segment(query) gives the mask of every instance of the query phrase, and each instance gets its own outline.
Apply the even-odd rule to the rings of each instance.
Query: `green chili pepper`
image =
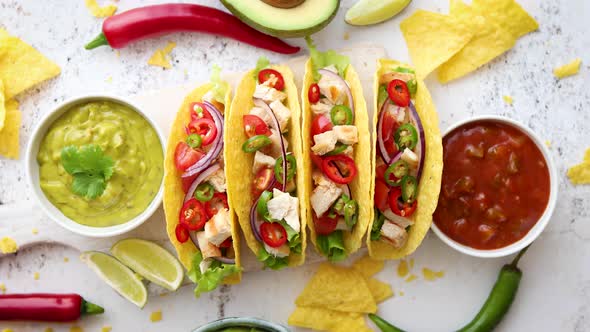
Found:
[[[348,147],[348,145],[338,142],[333,150],[325,154],[329,156],[336,155],[343,153]]]
[[[273,195],[272,193],[268,191],[264,191],[260,196],[256,208],[258,213],[264,220],[268,221],[272,221],[272,219],[270,216],[267,205],[269,200],[272,199]]]
[[[394,135],[394,139],[397,146],[400,151],[402,151],[406,148],[412,150],[416,147],[418,140],[418,134],[414,126],[410,123],[405,123],[399,127],[396,131]]]
[[[373,321],[382,332],[405,332],[405,331],[394,326],[382,318],[374,314],[368,314],[369,318]]]
[[[417,185],[417,181],[416,178],[410,175],[406,175],[402,178],[401,182],[401,186],[402,198],[403,202],[410,204],[414,202],[416,198],[418,189]]]
[[[287,182],[291,181],[293,178],[295,174],[296,170],[296,160],[294,156],[290,154],[288,154],[286,160],[287,158]],[[278,182],[282,184],[283,180],[283,161],[282,156],[278,158],[277,158],[274,169],[275,177]]]
[[[242,146],[242,150],[247,153],[252,153],[257,151],[261,149],[266,146],[270,145],[272,142],[268,136],[264,135],[257,135],[248,139]]]
[[[344,211],[345,205],[350,199],[347,195],[341,195],[332,206],[331,211],[332,213],[340,215],[344,215]]]
[[[213,198],[214,194],[214,186],[207,182],[198,185],[194,193],[194,197],[198,200],[202,202],[206,202],[211,200]]]
[[[353,115],[352,110],[348,107],[344,105],[337,105],[332,108],[330,113],[331,117],[331,122],[335,125],[352,125],[353,123]]]
[[[385,216],[376,208],[373,210],[375,211],[375,215],[371,230],[370,236],[372,241],[376,241],[380,239],[381,236],[381,232],[380,232],[385,220]]]
[[[409,174],[409,165],[404,161],[400,159],[394,163],[388,166],[384,174],[384,180],[389,186],[400,187],[403,177]],[[391,178],[391,175],[393,175],[394,179]]]
[[[354,200],[350,200],[344,204],[344,215],[345,221],[348,227],[351,229],[354,227],[357,222],[358,218],[357,213],[358,208],[358,204]]]
[[[201,147],[202,143],[202,137],[198,134],[191,134],[187,137],[186,142],[191,148],[197,148]]]

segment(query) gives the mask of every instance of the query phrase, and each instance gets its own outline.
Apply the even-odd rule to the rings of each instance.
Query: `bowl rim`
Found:
[[[549,198],[544,211],[540,218],[524,237],[517,241],[507,246],[501,248],[488,250],[473,248],[460,243],[452,239],[439,229],[433,220],[431,228],[436,235],[446,244],[452,248],[460,252],[474,257],[493,258],[508,256],[517,252],[524,248],[533,242],[543,231],[552,217],[557,202],[558,194],[558,178],[556,168],[548,148],[538,136],[529,128],[525,125],[517,121],[504,116],[496,115],[481,115],[461,120],[448,127],[442,136],[443,138],[456,129],[467,124],[480,121],[489,121],[502,123],[513,127],[519,130],[525,134],[534,142],[541,152],[546,162],[548,169],[550,184]]]
[[[27,143],[25,163],[27,182],[42,210],[51,219],[60,226],[74,233],[85,236],[99,238],[116,236],[131,231],[142,224],[153,215],[160,206],[162,201],[164,186],[164,174],[161,179],[159,190],[145,210],[130,220],[121,224],[107,227],[94,227],[81,224],[67,217],[47,199],[40,187],[38,172],[39,168],[36,159],[40,144],[51,125],[73,106],[93,101],[110,101],[125,105],[143,117],[155,131],[161,143],[163,159],[165,155],[166,141],[162,131],[150,115],[143,111],[137,103],[127,98],[112,94],[98,93],[79,95],[68,99],[60,103],[44,114],[35,126]]]
[[[251,327],[261,328],[269,332],[289,332],[290,330],[286,327],[277,323],[271,322],[260,318],[252,317],[226,317],[205,324],[193,330],[192,332],[213,332],[218,331],[223,328],[244,326]]]

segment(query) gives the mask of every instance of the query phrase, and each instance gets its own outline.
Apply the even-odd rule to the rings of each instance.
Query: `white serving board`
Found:
[[[161,206],[144,224],[129,232],[118,236],[105,238],[92,238],[75,234],[57,225],[36,206],[36,202],[20,202],[13,204],[0,205],[0,237],[9,236],[15,240],[20,249],[43,243],[57,243],[72,247],[80,251],[98,250],[107,252],[112,245],[122,239],[133,237],[154,241],[174,252],[166,234],[164,213]],[[143,110],[153,118],[166,137],[176,114],[186,95],[193,89],[203,83],[199,83],[192,86],[182,86],[165,89],[131,97]],[[383,47],[373,45],[361,45],[339,50],[340,53],[350,56],[352,64],[357,71],[362,82],[365,96],[369,106],[369,118],[372,118],[373,79],[377,59],[387,56]],[[242,240],[242,259],[245,272],[259,270],[263,267]],[[293,70],[297,86],[301,87],[306,57],[297,57],[285,63]],[[314,263],[323,259],[308,245],[306,263]],[[234,88],[242,77],[244,73],[231,73],[224,76]],[[159,294],[164,290],[156,286],[150,286],[150,294]]]

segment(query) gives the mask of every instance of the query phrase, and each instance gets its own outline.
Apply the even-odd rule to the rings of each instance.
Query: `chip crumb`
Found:
[[[106,5],[102,7],[97,3],[97,0],[85,0],[85,4],[88,9],[93,16],[99,18],[109,17],[113,15],[118,10],[117,6],[112,4]]]
[[[504,102],[509,105],[512,105],[513,103],[513,99],[512,97],[508,95],[504,95],[503,98]]]
[[[545,143],[546,147],[551,148],[552,144],[550,140],[547,140],[543,143]]]
[[[63,261],[66,263],[69,262],[69,258],[68,257],[64,257]]]
[[[170,294],[166,292],[164,293],[159,294],[160,297],[165,297],[169,295]]]
[[[112,83],[113,79],[112,76],[110,76],[106,78],[105,81],[107,83]]]
[[[82,332],[84,331],[82,327],[77,326],[73,326],[71,327],[70,328],[70,332]]]
[[[406,278],[405,281],[406,282],[408,283],[413,281],[417,279],[418,277],[414,274],[412,274]]]
[[[6,285],[4,283],[0,283],[0,291],[3,293],[7,292],[6,291]]]
[[[574,75],[578,73],[580,68],[581,63],[581,59],[580,58],[576,58],[576,59],[567,64],[554,68],[553,72],[555,77],[559,79]]]
[[[402,291],[400,291],[399,294],[400,296],[404,296],[406,294]]]
[[[40,273],[39,272],[35,272],[34,275],[34,280],[39,280],[40,277]]]
[[[21,125],[21,113],[18,108],[19,106],[18,102],[12,99],[5,102],[5,117],[4,126],[0,133],[0,150],[0,154],[8,158],[15,159],[19,159],[19,133]],[[2,59],[0,57],[0,68],[3,68]],[[2,243],[0,239],[0,251],[2,251]],[[2,71],[0,71],[0,80],[2,75]]]
[[[115,53],[118,59],[120,56],[120,51],[119,50],[115,50]]]
[[[7,237],[3,237],[0,241],[0,252],[6,254],[13,253],[17,251],[18,247],[16,243],[13,238]]]
[[[112,327],[110,326],[105,326],[101,328],[101,332],[110,332],[112,329]]]
[[[38,229],[37,228],[33,228],[32,230],[32,234],[36,235],[37,233],[38,235]]]
[[[423,275],[425,280],[429,281],[433,281],[444,276],[444,271],[434,271],[428,268],[424,268],[422,269]]]
[[[406,260],[402,259],[401,259],[398,265],[397,269],[397,273],[399,277],[403,278],[407,276],[409,272],[408,264],[407,264]]]
[[[13,330],[8,328],[4,328],[3,330],[2,328],[2,332],[13,332]]]
[[[410,270],[414,268],[414,260],[412,257],[409,262],[409,268]]]
[[[590,147],[585,153],[584,160],[579,164],[572,167],[568,169],[567,175],[569,178],[571,183],[575,185],[584,184],[590,184]]]
[[[44,329],[44,332],[54,332],[53,328],[49,327],[48,327]]]
[[[176,47],[176,43],[170,42],[163,48],[156,50],[148,61],[148,65],[161,67],[165,69],[168,69],[172,67],[170,63],[170,58],[169,53]]]
[[[159,310],[151,313],[150,317],[150,321],[153,322],[157,322],[162,320],[162,314],[161,310]]]
[[[345,32],[343,36],[344,41],[345,40],[349,40],[350,38],[350,34],[349,32]]]

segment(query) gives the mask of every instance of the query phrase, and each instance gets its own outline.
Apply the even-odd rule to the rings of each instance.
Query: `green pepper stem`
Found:
[[[528,246],[523,249],[518,253],[510,264],[511,267],[516,268],[517,268],[517,265],[522,256],[524,255],[530,246],[529,244]]]
[[[97,37],[86,45],[85,44],[85,49],[90,50],[98,47],[101,46],[109,45],[108,40],[107,40],[105,35],[101,32]]]
[[[81,315],[93,315],[100,314],[104,313],[104,308],[100,306],[87,301],[86,300],[82,300],[81,313]]]

